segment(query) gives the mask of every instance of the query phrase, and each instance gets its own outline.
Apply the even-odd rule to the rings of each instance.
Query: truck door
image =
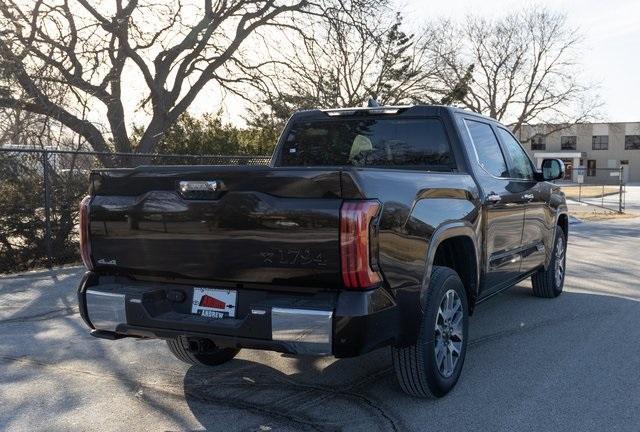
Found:
[[[483,273],[481,283],[482,296],[490,294],[510,284],[520,273],[520,250],[526,201],[523,197],[523,193],[520,182],[512,179],[507,164],[507,160],[491,125],[480,120],[466,118],[464,121],[472,141],[477,162],[482,169],[475,170],[483,193],[484,241]]]
[[[523,232],[521,243],[521,273],[532,270],[544,263],[546,248],[552,248],[554,244],[548,245],[544,243],[548,237],[545,233],[551,232],[551,227],[547,227],[549,218],[547,209],[546,196],[543,186],[535,180],[533,164],[514,136],[506,128],[498,127],[496,129],[506,154],[511,176],[519,185],[518,189],[524,201],[526,201]]]

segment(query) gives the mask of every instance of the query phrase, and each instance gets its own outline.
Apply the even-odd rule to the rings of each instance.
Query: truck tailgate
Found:
[[[92,175],[92,198],[90,206],[90,231],[92,260],[98,269],[111,269],[126,274],[195,279],[204,281],[337,288],[341,285],[339,239],[341,195],[341,172],[336,169],[298,169],[255,167],[193,167],[141,167],[134,169],[95,171]]]

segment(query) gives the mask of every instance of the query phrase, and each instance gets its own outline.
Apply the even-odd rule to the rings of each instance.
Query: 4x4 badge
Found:
[[[218,190],[219,186],[218,181],[215,180],[211,181],[179,181],[179,188],[181,193],[198,192],[213,192]]]

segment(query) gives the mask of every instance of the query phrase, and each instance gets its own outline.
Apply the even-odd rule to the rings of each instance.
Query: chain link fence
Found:
[[[625,209],[626,186],[625,171],[625,167],[621,166],[614,168],[597,168],[581,167],[575,168],[574,183],[561,187],[567,198],[577,202],[593,206],[620,213],[624,213]]]
[[[18,272],[40,267],[50,267],[79,261],[78,244],[78,203],[87,192],[89,185],[89,173],[93,168],[116,167],[131,167],[143,165],[268,165],[270,156],[145,154],[114,153],[0,147],[0,273]]]

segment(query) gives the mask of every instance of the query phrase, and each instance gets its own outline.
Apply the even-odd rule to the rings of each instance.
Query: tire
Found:
[[[222,364],[234,358],[240,350],[235,348],[220,348],[215,346],[212,342],[205,339],[201,340],[190,340],[184,336],[180,336],[173,339],[166,340],[169,349],[176,358],[186,363],[194,365],[215,366]]]
[[[532,275],[532,284],[534,296],[544,298],[554,298],[559,296],[562,292],[565,278],[566,264],[566,260],[567,238],[566,233],[559,225],[556,230],[552,255],[550,262],[546,270],[542,268]]]
[[[404,347],[392,347],[392,360],[398,382],[402,390],[409,395],[424,398],[435,398],[444,396],[455,386],[460,376],[466,353],[468,334],[468,320],[469,310],[466,292],[457,272],[447,267],[434,266],[427,294],[425,309],[420,325],[417,341],[412,345]],[[437,356],[436,350],[439,346],[441,354],[447,345],[445,340],[455,343],[458,353],[455,363],[447,364],[448,356]],[[445,296],[454,300],[457,312],[452,315],[451,324],[443,322],[444,315],[440,314],[440,310],[448,311],[444,304]],[[452,351],[444,351],[451,353],[452,361],[455,356]],[[455,327],[456,331],[450,332],[451,327]],[[459,322],[459,328],[454,324]]]

